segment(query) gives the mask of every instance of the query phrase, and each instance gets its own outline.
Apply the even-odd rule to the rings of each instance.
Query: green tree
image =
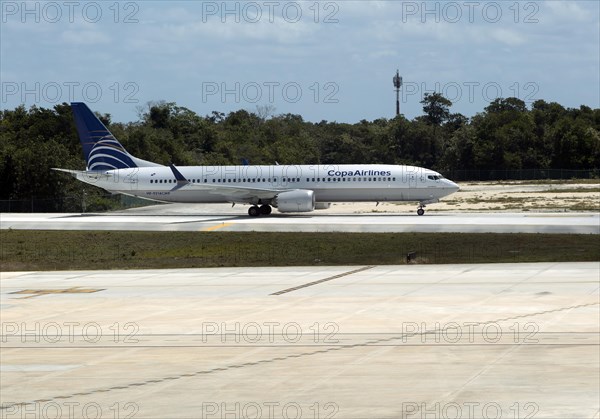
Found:
[[[423,111],[425,114],[425,120],[430,124],[439,126],[445,121],[449,119],[450,113],[449,109],[452,105],[452,102],[439,93],[434,92],[433,94],[425,93],[420,103],[423,105]]]

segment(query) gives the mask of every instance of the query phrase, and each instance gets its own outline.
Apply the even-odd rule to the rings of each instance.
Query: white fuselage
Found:
[[[404,201],[436,202],[440,198],[457,191],[458,187],[455,183],[442,177],[436,171],[412,166],[382,165],[289,165],[249,166],[182,166],[177,168],[186,179],[202,188],[176,188],[177,182],[171,169],[165,166],[155,167],[144,167],[112,170],[98,176],[78,175],[78,179],[110,191],[165,202],[206,203],[221,203],[226,202],[257,203],[247,197],[236,193],[223,192],[223,187],[284,191],[301,189],[314,191],[316,202]]]

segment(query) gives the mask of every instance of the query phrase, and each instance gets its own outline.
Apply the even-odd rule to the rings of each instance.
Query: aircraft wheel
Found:
[[[260,206],[260,214],[263,215],[270,215],[272,211],[272,209],[270,205],[264,205]]]
[[[425,212],[424,209],[420,208],[417,210],[417,214],[420,216],[424,215]]]
[[[253,217],[255,217],[259,216],[261,212],[258,206],[251,206],[248,210],[248,214]]]

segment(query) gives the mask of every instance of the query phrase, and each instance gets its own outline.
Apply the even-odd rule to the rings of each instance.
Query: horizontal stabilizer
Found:
[[[98,179],[102,177],[106,178],[114,176],[112,173],[108,172],[107,173],[95,171],[88,171],[74,170],[58,168],[50,168],[53,170],[71,174],[74,177],[78,179],[83,180],[83,178],[90,179]]]

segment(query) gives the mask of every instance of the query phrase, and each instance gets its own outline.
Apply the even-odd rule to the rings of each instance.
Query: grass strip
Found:
[[[595,235],[544,234],[405,233],[318,233],[206,232],[149,232],[1,230],[0,235],[0,271],[108,269],[178,268],[230,266],[349,265],[372,265],[405,264],[408,252],[416,252],[416,258],[412,263],[484,263],[519,262],[600,261],[600,237]]]

